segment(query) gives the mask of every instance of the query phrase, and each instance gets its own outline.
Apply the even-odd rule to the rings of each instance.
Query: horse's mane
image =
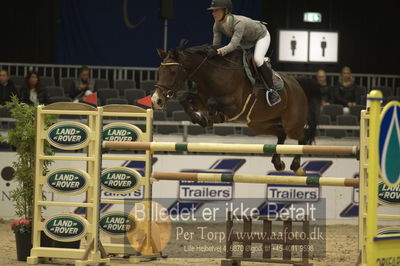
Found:
[[[203,57],[206,57],[208,53],[209,50],[213,47],[208,45],[204,44],[206,45],[202,45],[190,47],[188,48],[180,46],[175,48],[170,49],[168,52],[168,57],[169,57],[175,60],[179,60],[179,54],[182,53],[186,54],[187,55],[199,55]]]
[[[184,49],[182,51],[187,54],[193,55],[197,54],[202,56],[205,57],[207,56],[209,51],[212,49],[214,49],[214,50],[219,48],[222,46],[209,45],[205,44],[203,45],[195,46]],[[226,56],[229,57],[230,57],[237,53],[241,53],[242,52],[241,49],[237,49],[231,53]]]
[[[216,49],[217,47],[205,44],[203,45],[195,46],[184,49],[183,51],[190,54],[205,54],[211,49]]]

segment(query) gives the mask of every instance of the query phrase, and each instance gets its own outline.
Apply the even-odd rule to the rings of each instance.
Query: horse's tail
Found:
[[[321,95],[319,87],[316,81],[310,78],[300,77],[296,77],[296,79],[299,83],[303,89],[307,97],[308,101],[308,119],[306,127],[305,133],[307,140],[307,144],[312,144],[315,140],[315,136],[316,136],[321,104]]]

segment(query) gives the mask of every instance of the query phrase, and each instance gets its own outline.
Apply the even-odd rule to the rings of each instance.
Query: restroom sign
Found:
[[[336,63],[338,60],[338,32],[317,32],[311,31],[309,37],[309,46],[310,44],[309,53],[309,62],[325,62]]]
[[[316,63],[320,62],[325,63],[338,63],[338,48],[339,36],[338,32],[324,31],[312,31],[290,30],[279,30],[278,60],[283,62]]]
[[[296,62],[308,62],[308,31],[286,30],[279,30],[279,61]]]

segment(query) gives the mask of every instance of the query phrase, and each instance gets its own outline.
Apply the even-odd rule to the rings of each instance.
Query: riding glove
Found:
[[[212,58],[218,55],[217,50],[212,48],[211,48],[209,49],[208,49],[207,53],[207,57],[210,58]]]

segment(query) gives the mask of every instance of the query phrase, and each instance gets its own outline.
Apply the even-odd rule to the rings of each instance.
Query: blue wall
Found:
[[[142,17],[146,18],[143,24],[134,29],[127,28],[123,21],[123,0],[11,0],[2,2],[2,34],[7,37],[1,44],[0,62],[47,63],[115,65],[140,66],[158,66],[160,61],[154,49],[163,47],[163,22],[159,17],[160,0],[128,0],[128,8],[129,18],[132,23],[138,23]],[[321,67],[329,72],[339,72],[344,65],[350,66],[354,73],[400,74],[399,61],[400,56],[399,43],[396,38],[396,33],[400,27],[400,22],[396,1],[366,2],[341,0],[233,0],[235,13],[266,21],[271,35],[271,43],[268,55],[272,60],[274,68],[280,71],[315,71]],[[277,61],[277,29],[339,30],[339,62],[335,64],[315,64],[285,63]],[[175,47],[181,38],[189,38],[191,46],[203,44],[211,42],[212,18],[207,8],[211,0],[176,0],[176,18],[170,22],[169,35],[169,47]],[[322,23],[303,23],[303,15],[304,11],[313,11],[322,13]]]
[[[123,9],[123,0],[112,1],[106,0],[60,0],[60,18],[57,28],[56,63],[63,64],[93,65],[142,66],[155,67],[159,65],[160,61],[155,48],[163,48],[163,36],[164,22],[159,16],[160,0],[141,1],[133,0],[128,0],[128,16],[131,23],[135,24],[144,19],[142,23],[134,28],[127,27],[124,22]],[[177,46],[181,38],[189,39],[189,46],[199,45],[212,42],[212,32],[213,18],[207,8],[211,1],[205,0],[175,0],[175,19],[169,21],[168,34],[168,48]],[[234,13],[248,16],[257,19],[261,19],[262,13],[262,0],[234,0]]]

